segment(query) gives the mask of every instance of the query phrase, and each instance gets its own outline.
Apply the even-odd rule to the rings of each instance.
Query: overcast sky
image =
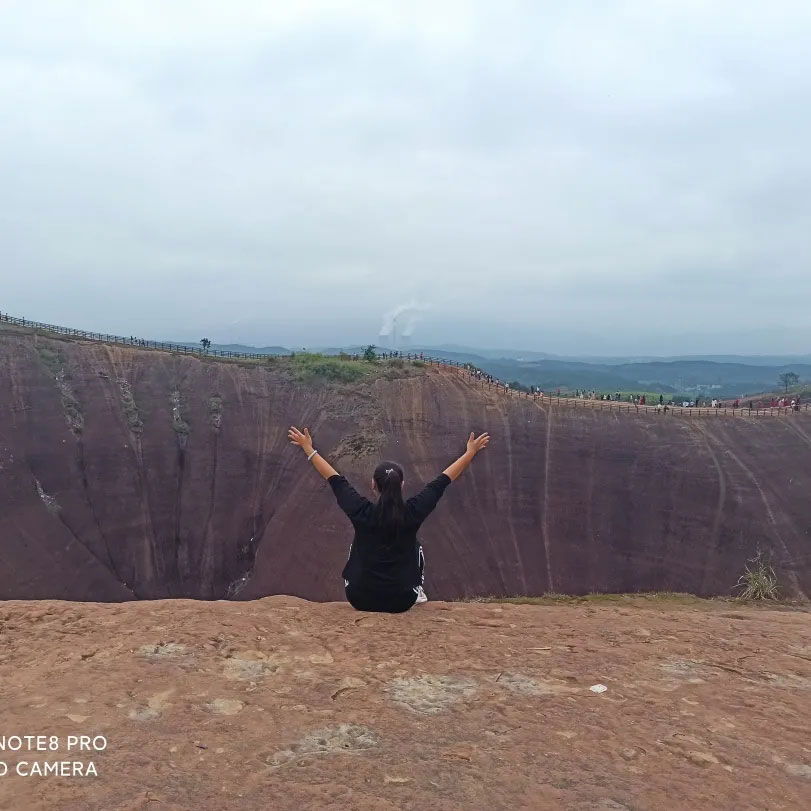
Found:
[[[811,351],[811,5],[806,0],[635,2],[325,2],[221,2],[3,1],[0,21],[0,311],[76,327],[155,337],[307,346],[376,341],[386,313],[404,304],[420,314],[413,341],[598,354],[762,353]]]

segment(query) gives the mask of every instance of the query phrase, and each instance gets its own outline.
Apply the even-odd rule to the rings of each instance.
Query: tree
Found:
[[[200,340],[200,342],[205,352],[206,351],[207,352],[211,344],[211,342],[208,338],[204,338]]]
[[[364,360],[371,362],[375,361],[377,358],[375,345],[368,345],[364,351],[363,356]]]
[[[792,372],[786,372],[779,375],[779,379],[780,383],[784,385],[786,393],[787,393],[790,386],[796,385],[799,381],[799,374]]]

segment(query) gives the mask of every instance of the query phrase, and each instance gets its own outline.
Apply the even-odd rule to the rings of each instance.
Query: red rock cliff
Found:
[[[429,594],[436,597],[678,589],[704,595],[728,592],[757,548],[770,555],[785,593],[800,597],[811,589],[811,420],[805,415],[755,419],[725,417],[694,419],[551,407],[480,390],[452,372],[427,369],[421,376],[345,388],[299,384],[268,368],[100,344],[65,341],[6,331],[0,334],[0,598],[61,598],[104,601],[162,597],[249,598],[282,592],[317,600],[341,597],[340,573],[352,534],[329,489],[285,439],[288,424],[309,425],[319,448],[363,491],[379,456],[389,456],[405,464],[408,491],[435,475],[462,450],[468,430],[490,430],[492,444],[448,493],[423,530]]]

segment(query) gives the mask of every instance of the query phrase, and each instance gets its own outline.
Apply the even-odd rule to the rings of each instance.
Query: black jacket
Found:
[[[338,504],[350,519],[355,531],[348,561],[343,571],[344,580],[354,587],[375,591],[410,590],[421,584],[417,532],[423,522],[434,509],[451,480],[444,472],[425,486],[422,491],[406,501],[405,523],[393,537],[376,526],[374,520],[376,505],[358,493],[342,475],[334,475],[328,480],[336,497]]]

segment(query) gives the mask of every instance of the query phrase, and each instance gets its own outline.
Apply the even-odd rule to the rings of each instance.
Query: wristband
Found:
[[[311,454],[309,454],[307,458],[310,462],[312,459],[318,452],[317,450],[313,450]]]

